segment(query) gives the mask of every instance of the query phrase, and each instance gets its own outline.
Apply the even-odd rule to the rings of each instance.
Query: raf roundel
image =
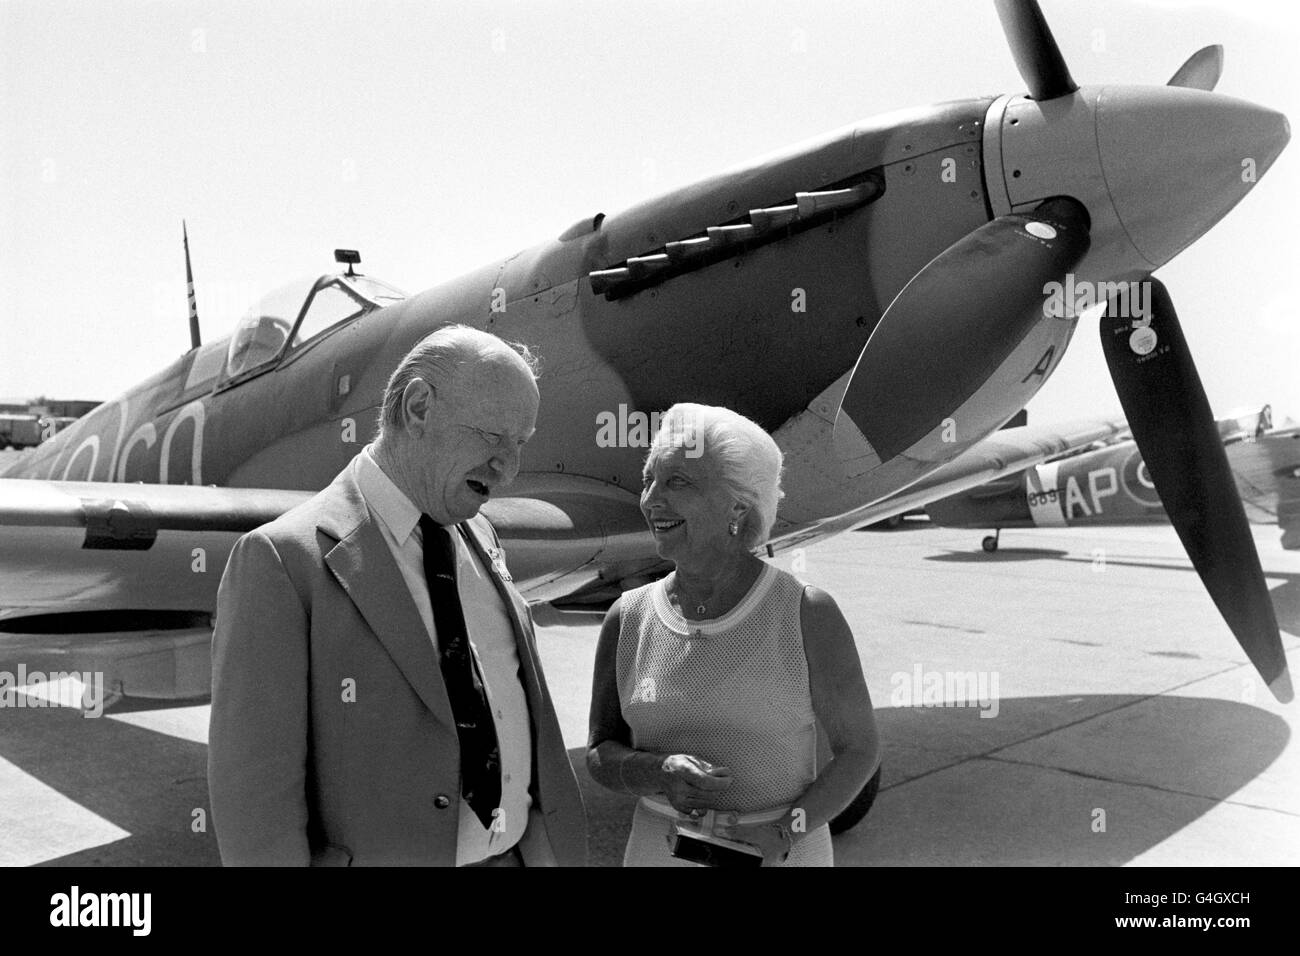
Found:
[[[1130,498],[1144,509],[1162,508],[1162,504],[1148,469],[1139,450],[1135,447],[1128,455],[1119,469],[1122,488]]]

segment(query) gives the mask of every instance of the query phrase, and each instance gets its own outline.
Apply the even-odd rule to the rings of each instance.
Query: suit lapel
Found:
[[[454,727],[452,712],[441,676],[440,664],[426,628],[386,539],[367,507],[349,467],[333,483],[340,492],[318,524],[319,529],[339,542],[324,555],[326,564],[417,694],[439,720]]]

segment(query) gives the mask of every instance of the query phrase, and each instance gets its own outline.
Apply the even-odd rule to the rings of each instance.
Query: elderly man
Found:
[[[539,664],[527,607],[512,586],[494,530],[478,509],[517,474],[522,445],[533,435],[539,400],[530,354],[476,329],[449,325],[420,341],[391,376],[384,399],[379,434],[321,494],[237,542],[220,586],[214,638],[209,783],[216,835],[225,864],[582,865],[587,852],[582,801]]]

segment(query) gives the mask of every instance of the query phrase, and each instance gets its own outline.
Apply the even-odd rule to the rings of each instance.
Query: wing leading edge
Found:
[[[312,497],[313,492],[188,486],[0,479],[0,663],[24,664],[27,670],[101,672],[107,695],[175,699],[206,696],[209,691],[211,620],[218,586],[233,545],[240,535],[272,520]],[[526,494],[494,500],[483,510],[496,526],[520,589],[530,601],[545,601],[601,579],[657,561],[634,494],[594,480],[568,476],[546,476],[532,481]]]

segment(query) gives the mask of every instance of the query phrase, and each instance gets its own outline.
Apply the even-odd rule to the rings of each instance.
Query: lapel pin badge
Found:
[[[488,549],[488,554],[491,559],[493,570],[504,580],[508,582],[514,581],[506,566],[503,553],[497,547],[492,547]]]

